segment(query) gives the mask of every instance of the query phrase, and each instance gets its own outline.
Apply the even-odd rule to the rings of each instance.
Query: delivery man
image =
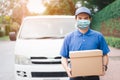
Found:
[[[72,77],[71,73],[71,69],[69,65],[68,67],[69,52],[72,51],[86,50],[90,50],[99,49],[103,51],[103,55],[104,63],[103,62],[105,69],[107,69],[108,61],[108,55],[107,55],[109,52],[110,51],[106,42],[103,36],[100,32],[95,31],[91,29],[90,30],[91,17],[91,13],[89,9],[85,7],[82,7],[78,8],[75,12],[75,16],[76,22],[75,27],[76,27],[78,28],[74,31],[69,33],[69,35],[68,33],[64,39],[63,45],[61,49],[60,54],[62,57],[61,61],[63,66],[67,73],[70,78],[70,80],[100,80],[99,77],[100,76],[82,76]]]

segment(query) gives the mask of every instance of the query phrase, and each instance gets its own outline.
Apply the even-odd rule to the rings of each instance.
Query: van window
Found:
[[[75,27],[73,26],[75,25],[71,25],[71,23],[75,24],[73,18],[68,19],[70,20],[66,19],[56,18],[57,19],[47,18],[43,18],[39,19],[29,19],[25,21],[22,25],[22,27],[19,38],[30,39],[35,39],[39,38],[37,39],[46,38],[53,38],[57,37],[58,38],[63,37],[69,32],[73,31]]]

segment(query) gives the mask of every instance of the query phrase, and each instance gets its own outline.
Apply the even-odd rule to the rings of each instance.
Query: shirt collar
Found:
[[[80,36],[85,35],[89,36],[91,32],[91,29],[87,29],[89,30],[84,34],[79,31],[79,30],[78,28],[75,32],[75,35]]]

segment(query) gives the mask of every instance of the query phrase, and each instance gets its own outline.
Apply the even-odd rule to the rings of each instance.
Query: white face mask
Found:
[[[89,27],[90,25],[90,20],[77,20],[76,26],[81,29],[85,29]]]

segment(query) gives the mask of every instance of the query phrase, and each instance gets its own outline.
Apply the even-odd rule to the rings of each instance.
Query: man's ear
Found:
[[[75,16],[75,20],[77,20],[77,16]]]
[[[90,21],[92,21],[92,18],[90,18]]]

